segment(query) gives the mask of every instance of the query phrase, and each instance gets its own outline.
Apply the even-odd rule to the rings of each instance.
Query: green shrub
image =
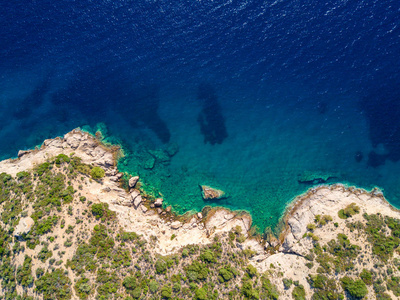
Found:
[[[343,289],[347,291],[351,296],[357,299],[363,298],[363,297],[367,295],[368,291],[366,285],[363,281],[359,279],[358,280],[354,280],[351,278],[346,276],[341,279],[341,281]]]
[[[200,300],[206,300],[208,299],[207,295],[207,291],[203,288],[200,288],[195,291],[195,299]]]
[[[59,219],[59,217],[57,216],[50,216],[45,219],[40,220],[36,222],[35,221],[35,226],[34,230],[38,235],[42,235],[51,231],[52,231],[54,225],[56,225]]]
[[[163,286],[161,290],[161,297],[164,299],[168,299],[172,298],[172,288],[168,286]]]
[[[198,261],[193,261],[193,263],[185,268],[186,272],[186,275],[189,280],[190,281],[194,281],[205,280],[207,277],[210,271],[206,266],[206,265],[201,263]]]
[[[61,167],[59,166],[64,162],[68,163],[70,162],[70,158],[67,156],[63,154],[59,154],[55,159],[55,163],[57,167]]]
[[[186,248],[182,250],[182,257],[184,258],[188,256],[189,254],[188,248],[187,250]]]
[[[263,274],[261,278],[261,283],[262,291],[261,295],[262,299],[271,299],[275,300],[279,298],[279,293],[277,287],[271,283],[271,282],[266,274]]]
[[[163,258],[159,258],[156,262],[155,265],[157,275],[158,274],[165,274],[167,270],[168,266],[167,268],[167,264],[166,262]]]
[[[253,265],[249,264],[246,268],[246,270],[247,274],[251,277],[249,278],[252,278],[257,275],[257,270]]]
[[[111,273],[104,269],[99,269],[97,272],[96,283],[98,284],[97,287],[97,292],[100,297],[99,298],[101,299],[105,299],[109,298],[119,290],[120,284],[119,277],[115,272]]]
[[[249,280],[247,280],[242,282],[241,292],[246,298],[251,299],[260,299],[259,292],[257,289],[253,288],[253,283]]]
[[[368,285],[372,285],[373,281],[372,277],[372,273],[369,271],[365,269],[364,268],[360,274],[360,278],[364,281],[364,283]]]
[[[210,249],[206,249],[208,250],[203,251],[200,256],[200,259],[204,262],[208,263],[212,263],[216,262],[216,259],[213,253]]]
[[[27,287],[31,285],[34,281],[34,279],[32,275],[32,269],[31,271],[32,264],[32,260],[33,259],[26,255],[25,256],[23,264],[23,265],[18,267],[16,275],[17,282],[23,286],[23,287]]]
[[[39,278],[44,274],[44,269],[40,267],[36,269],[36,277]]]
[[[90,295],[92,291],[92,287],[88,278],[83,277],[79,279],[74,286],[74,288],[76,292],[80,299],[87,299],[89,295]]]
[[[307,229],[310,231],[314,231],[316,227],[316,225],[312,223],[311,223],[307,225]]]
[[[371,214],[373,215],[364,214],[363,216],[367,221],[366,225],[366,229],[368,240],[372,245],[372,250],[373,254],[377,255],[382,261],[386,262],[392,257],[394,252],[400,245],[400,239],[398,236],[400,233],[400,225],[399,221],[391,218],[384,218],[379,214]],[[387,227],[389,227],[391,235],[387,235]]]
[[[158,287],[159,287],[157,282],[154,280],[150,280],[149,284],[149,288],[150,292],[154,294],[155,293],[158,291]]]
[[[35,290],[39,293],[43,295],[43,299],[48,300],[59,299],[63,300],[64,299],[71,299],[71,290],[70,288],[71,282],[62,269],[55,269],[52,273],[47,272],[40,278],[35,282],[36,287]]]
[[[220,283],[229,281],[238,275],[238,271],[234,268],[229,265],[223,268],[219,269],[219,274],[218,279]]]
[[[108,203],[97,203],[99,204],[94,204],[91,206],[91,210],[92,214],[97,218],[95,219],[101,219],[99,218],[106,220],[114,219],[116,215],[116,213],[110,210],[109,209]]]
[[[52,251],[49,250],[47,246],[48,245],[45,245],[38,254],[38,259],[40,260],[44,263],[48,258],[52,257]]]
[[[397,277],[393,276],[388,280],[387,285],[388,289],[392,291],[395,296],[400,297],[400,277]]]
[[[133,291],[138,285],[135,277],[133,276],[129,276],[125,277],[122,284],[125,288],[125,289],[129,291]]]
[[[357,203],[350,203],[346,208],[342,209],[338,212],[338,216],[342,219],[346,219],[351,217],[356,214],[360,212],[360,208],[355,204]]]
[[[292,295],[293,299],[298,300],[304,300],[306,299],[306,295],[305,290],[303,285],[298,285],[296,286],[295,286],[292,292]]]
[[[286,289],[290,289],[291,286],[293,282],[291,279],[284,278],[282,281],[283,281],[284,287]]]
[[[312,299],[342,299],[343,296],[339,294],[338,289],[338,287],[335,280],[333,279],[328,279],[325,275],[319,274],[317,275],[309,275],[308,279],[307,279],[310,286],[314,289],[314,293],[312,297]]]
[[[105,173],[104,169],[100,168],[102,167],[95,166],[97,167],[93,167],[90,173],[91,177],[94,179],[100,179],[104,177]]]
[[[181,288],[181,285],[177,282],[176,281],[173,285],[172,290],[173,288],[173,292],[177,293],[180,292]]]

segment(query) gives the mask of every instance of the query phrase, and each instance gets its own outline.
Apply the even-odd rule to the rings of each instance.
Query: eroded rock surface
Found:
[[[31,229],[34,224],[34,220],[30,217],[24,217],[26,218],[21,218],[19,222],[14,231],[14,236],[19,237],[30,232]]]
[[[217,200],[225,197],[225,192],[221,190],[213,188],[209,186],[203,185],[201,185],[202,193],[202,195],[203,199],[208,200]]]

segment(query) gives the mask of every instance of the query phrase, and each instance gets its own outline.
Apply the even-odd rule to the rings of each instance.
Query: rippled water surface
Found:
[[[163,197],[179,213],[200,209],[208,204],[248,210],[260,229],[275,225],[289,201],[312,186],[321,183],[342,182],[368,188],[379,186],[392,204],[400,206],[400,186],[398,176],[400,169],[400,75],[400,1],[379,1],[84,1],[8,1],[0,4],[0,158],[16,156],[18,149],[33,147],[47,138],[63,134],[78,126],[91,130],[101,130],[108,141],[120,143],[127,154],[119,163],[120,169],[140,176],[148,191]],[[228,197],[218,201],[203,201],[199,187],[202,183],[224,190]]]

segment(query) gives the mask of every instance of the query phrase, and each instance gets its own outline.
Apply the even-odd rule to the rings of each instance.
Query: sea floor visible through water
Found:
[[[161,86],[159,94],[159,105],[154,116],[164,121],[170,133],[170,140],[163,144],[153,130],[149,129],[153,116],[148,113],[143,117],[139,108],[136,114],[123,114],[117,109],[95,114],[86,114],[71,104],[60,109],[46,99],[52,94],[47,91],[39,105],[26,108],[22,99],[27,99],[37,83],[26,84],[25,92],[20,85],[13,86],[17,80],[2,81],[3,126],[0,137],[5,142],[0,147],[1,158],[15,157],[18,149],[31,148],[42,143],[44,139],[62,135],[76,127],[80,127],[92,133],[101,130],[105,142],[121,145],[126,155],[117,162],[119,169],[132,175],[139,175],[145,189],[154,195],[163,197],[166,205],[172,205],[173,210],[180,214],[190,211],[200,211],[205,205],[221,206],[236,210],[247,210],[251,215],[255,226],[262,232],[265,228],[277,225],[287,206],[293,199],[315,185],[341,183],[352,185],[369,190],[375,187],[382,189],[388,200],[396,206],[400,203],[400,187],[397,176],[400,164],[387,160],[384,165],[374,168],[367,164],[368,153],[374,149],[371,144],[368,123],[358,105],[357,96],[346,93],[338,95],[315,95],[299,84],[251,86],[215,84],[215,91],[227,136],[215,144],[206,143],[199,120],[203,107],[198,98],[198,85],[170,86]],[[206,185],[223,190],[228,196],[224,199],[212,201],[203,200],[200,185]],[[25,78],[19,77],[20,82],[30,82]],[[314,181],[300,182],[315,177]],[[329,178],[325,183],[317,180]]]
[[[400,190],[393,175],[397,172],[399,165],[388,161],[378,170],[367,165],[367,153],[373,149],[369,140],[367,122],[361,117],[353,117],[360,112],[353,102],[346,99],[328,103],[327,111],[323,113],[316,108],[291,99],[283,99],[290,105],[282,106],[278,98],[260,102],[252,101],[252,107],[246,107],[246,102],[226,91],[220,99],[226,122],[228,137],[220,144],[213,145],[206,143],[197,123],[197,116],[202,107],[195,101],[190,101],[190,95],[169,94],[174,99],[165,99],[161,102],[169,105],[160,105],[160,115],[167,123],[171,132],[171,142],[165,145],[154,143],[151,132],[144,130],[140,134],[123,130],[124,126],[102,125],[86,129],[93,132],[101,130],[107,142],[120,144],[124,150],[125,156],[119,161],[118,166],[121,171],[140,176],[146,190],[157,196],[163,197],[166,205],[172,205],[173,210],[180,214],[190,211],[200,211],[205,205],[221,206],[236,210],[246,210],[252,215],[254,225],[261,231],[277,225],[288,204],[299,195],[316,185],[340,183],[357,186],[369,190],[377,186],[384,191],[390,201],[395,205],[400,197]],[[208,185],[226,192],[227,198],[211,201],[202,199],[200,185]],[[359,151],[363,152],[361,161],[356,161],[356,155]],[[180,107],[178,111],[173,107]]]

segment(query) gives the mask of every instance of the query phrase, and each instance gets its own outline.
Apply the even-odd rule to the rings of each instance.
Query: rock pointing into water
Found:
[[[18,237],[23,235],[29,233],[31,229],[34,224],[34,220],[30,217],[24,217],[26,218],[21,218],[18,225],[16,227],[14,232],[14,236]]]
[[[142,202],[143,201],[141,196],[139,192],[140,191],[134,190],[133,190],[130,195],[131,195],[132,202],[134,207],[137,208],[138,208],[138,207]]]
[[[139,176],[133,176],[135,177],[131,177],[129,180],[129,188],[134,188],[139,179]]]
[[[200,185],[200,186],[202,190],[202,196],[204,200],[207,200],[220,199],[225,197],[225,192],[221,190],[213,188],[209,186],[204,185]]]
[[[20,150],[18,153],[18,158],[22,157],[22,156],[31,152],[30,150]]]
[[[163,202],[163,199],[161,198],[157,198],[154,203],[155,206],[157,207],[161,207]]]

